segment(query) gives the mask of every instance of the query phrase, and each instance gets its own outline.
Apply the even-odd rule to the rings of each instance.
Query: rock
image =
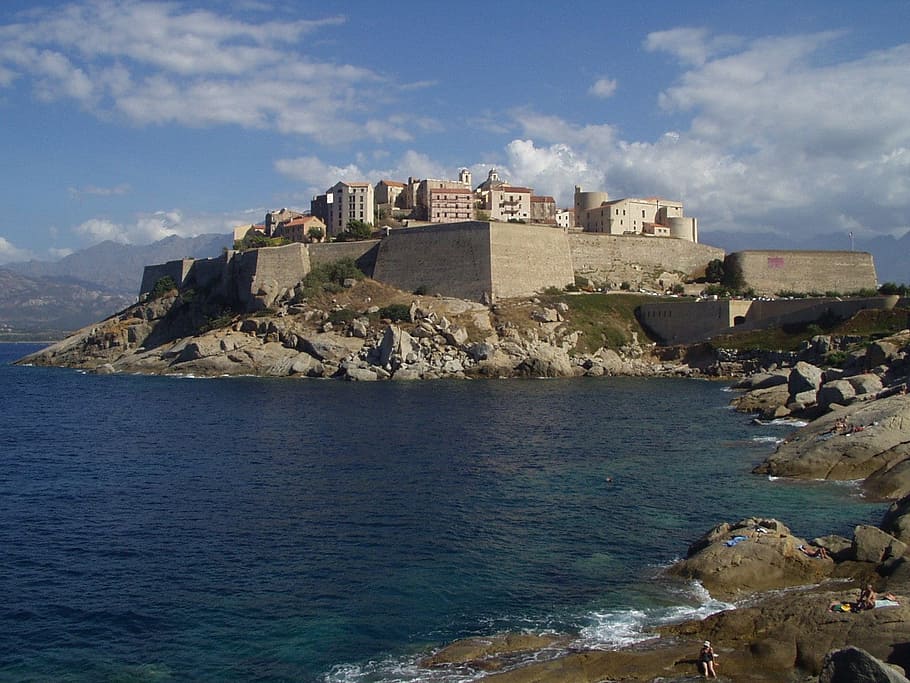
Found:
[[[384,366],[392,364],[393,358],[400,366],[400,361],[413,351],[415,343],[414,339],[405,331],[399,327],[394,325],[389,325],[386,329],[379,347],[380,352],[379,361],[379,365]]]
[[[798,395],[807,392],[816,392],[821,384],[822,372],[820,368],[800,360],[791,371],[788,377],[788,386],[789,394],[794,401]]]
[[[291,361],[290,368],[290,374],[303,375],[309,377],[323,377],[325,372],[323,364],[318,360],[309,354],[305,353],[300,353]]]
[[[898,356],[899,349],[897,345],[891,342],[883,340],[879,340],[872,343],[866,348],[865,359],[865,365],[866,369],[871,369],[886,364]]]
[[[372,369],[355,366],[346,366],[342,368],[342,373],[341,378],[350,381],[378,381],[378,376]]]
[[[351,323],[351,332],[352,336],[364,339],[368,336],[368,330],[369,332],[368,324],[363,321],[364,320],[356,319]]]
[[[699,580],[712,595],[727,599],[759,591],[816,583],[831,573],[834,563],[829,560],[810,558],[797,549],[806,542],[791,534],[788,528],[776,520],[749,518],[732,525],[721,523],[692,545],[686,559],[674,565],[667,571],[671,574]]]
[[[910,456],[910,395],[897,395],[873,401],[856,403],[842,410],[824,415],[789,436],[766,461],[754,469],[756,473],[819,479],[851,480],[864,478],[884,467],[890,467]],[[835,421],[840,417],[845,418],[850,426],[862,430],[846,434],[835,433]]]
[[[891,505],[885,514],[881,524],[882,529],[905,543],[910,543],[910,494]]]
[[[785,415],[790,412],[785,408],[789,398],[789,393],[786,383],[752,390],[733,399],[730,403],[737,411],[747,413],[758,413],[764,419],[773,419],[777,417],[781,417],[780,413],[782,408]]]
[[[525,359],[520,362],[516,370],[521,375],[531,377],[574,377],[574,369],[567,353],[563,350],[547,344],[541,344],[534,348]]]
[[[870,373],[858,375],[845,378],[852,386],[856,395],[878,394],[883,388],[883,384],[881,378],[877,375]]]
[[[874,657],[864,650],[856,647],[849,647],[829,652],[825,657],[819,677],[819,683],[910,683],[906,677],[884,662]]]
[[[461,346],[469,339],[468,332],[463,326],[455,325],[451,325],[444,333],[447,343],[452,346]]]
[[[852,553],[856,561],[873,563],[878,564],[890,558],[903,556],[907,549],[907,545],[879,528],[868,525],[859,525],[855,529],[852,549]]]
[[[476,362],[491,359],[495,351],[495,347],[491,344],[486,342],[481,342],[470,345],[467,349],[467,353],[471,359]]]
[[[816,401],[819,406],[826,409],[833,404],[837,404],[842,406],[846,405],[853,399],[856,394],[854,386],[849,380],[835,380],[822,385],[819,389],[816,396]]]
[[[889,467],[882,467],[866,478],[862,485],[864,494],[869,498],[883,500],[895,500],[900,499],[910,494],[910,457]]]
[[[743,389],[749,391],[781,386],[787,386],[790,372],[787,369],[766,373],[757,373],[744,378],[732,385],[734,389]]]
[[[306,352],[321,361],[339,362],[349,354],[349,348],[334,342],[331,338],[319,338],[318,336],[313,338],[307,337],[300,337],[298,343],[298,349]]]

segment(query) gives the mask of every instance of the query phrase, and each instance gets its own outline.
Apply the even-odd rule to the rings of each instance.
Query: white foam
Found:
[[[758,443],[771,443],[776,444],[780,443],[784,440],[780,437],[768,436],[755,436],[757,437],[752,437],[751,441]]]

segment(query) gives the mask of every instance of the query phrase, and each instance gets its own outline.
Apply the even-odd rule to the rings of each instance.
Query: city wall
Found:
[[[706,265],[714,259],[724,259],[723,249],[678,239],[576,232],[569,232],[568,239],[575,270],[577,274],[595,282],[605,284],[614,289],[626,281],[634,290],[642,286],[654,288],[665,274],[675,274],[679,276],[703,276]]]
[[[827,318],[848,319],[862,309],[892,309],[898,302],[898,296],[876,296],[876,297],[841,299],[825,298],[761,301],[729,299],[692,301],[680,300],[640,305],[639,310],[639,319],[642,325],[666,344],[683,344],[703,341],[719,334],[730,333],[734,327],[737,332],[790,325],[805,325]]]
[[[561,290],[574,283],[573,265],[566,233],[560,228],[503,223],[490,223],[491,277],[493,300],[518,297],[545,290],[551,286]]]
[[[189,274],[194,264],[194,259],[189,258],[171,261],[161,264],[151,265],[145,266],[140,287],[140,295],[151,291],[159,280],[164,277],[170,277],[181,288],[185,286]]]
[[[797,251],[749,250],[729,254],[727,265],[732,264],[739,267],[747,287],[751,287],[759,295],[772,295],[784,292],[814,293],[837,292],[843,294],[853,293],[862,290],[875,290],[878,285],[872,255],[866,252],[838,251]]]
[[[311,243],[307,245],[310,257],[310,265],[314,268],[318,266],[335,262],[341,259],[352,259],[361,271],[369,277],[373,276],[380,240],[367,240],[365,241],[343,242]]]
[[[492,281],[490,223],[472,221],[459,223],[393,230],[380,242],[373,278],[411,293],[419,288],[430,294],[440,294],[477,301],[493,296]]]

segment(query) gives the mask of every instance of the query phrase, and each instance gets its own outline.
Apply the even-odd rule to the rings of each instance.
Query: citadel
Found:
[[[406,291],[418,291],[491,304],[502,299],[530,296],[551,288],[565,289],[581,281],[598,288],[664,293],[672,289],[696,295],[704,286],[687,284],[703,278],[710,262],[719,260],[739,271],[744,285],[759,297],[773,297],[782,292],[854,292],[874,290],[878,284],[871,253],[848,251],[743,251],[730,254],[698,241],[698,219],[685,215],[682,202],[655,197],[610,199],[606,192],[591,192],[575,186],[573,208],[559,211],[552,197],[535,195],[532,189],[509,185],[492,169],[485,181],[472,190],[470,172],[463,168],[457,180],[422,180],[336,183],[324,194],[314,197],[308,214],[283,209],[267,213],[263,225],[244,225],[234,230],[235,241],[255,232],[269,238],[283,237],[289,245],[229,251],[214,259],[185,259],[145,267],[139,296],[149,293],[159,279],[169,275],[180,288],[195,287],[215,292],[244,312],[266,309],[294,288],[315,266],[350,257],[368,277]],[[684,341],[704,335],[704,329],[720,329],[782,315],[793,315],[820,303],[773,302],[717,302],[684,312],[679,299],[642,306],[641,316],[668,341]],[[385,222],[378,238],[340,242],[352,220],[369,225]]]

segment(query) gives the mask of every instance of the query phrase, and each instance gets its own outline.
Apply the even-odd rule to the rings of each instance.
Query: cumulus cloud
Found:
[[[615,79],[604,78],[600,78],[591,86],[588,92],[593,96],[604,99],[611,97],[616,90],[618,84]]]
[[[811,234],[848,228],[858,235],[876,233],[901,234],[910,228],[910,121],[905,113],[910,105],[910,79],[906,79],[906,64],[910,62],[910,45],[902,45],[835,62],[816,57],[822,48],[836,47],[839,33],[827,33],[747,40],[729,36],[713,36],[701,29],[675,29],[648,35],[645,48],[664,51],[679,60],[680,77],[658,94],[658,104],[685,124],[650,140],[623,140],[610,124],[574,124],[560,118],[520,110],[512,114],[525,136],[509,143],[505,151],[515,181],[556,196],[560,204],[568,204],[573,183],[606,190],[613,196],[660,195],[685,201],[688,212],[700,218],[703,229]]]
[[[18,248],[6,239],[0,236],[0,263],[8,263],[26,260],[33,256],[26,250]]]
[[[369,68],[335,63],[308,52],[313,42],[306,39],[318,30],[326,31],[347,21],[341,15],[294,21],[243,21],[206,10],[185,9],[178,3],[131,0],[92,0],[22,14],[20,22],[0,26],[0,87],[8,87],[20,81],[30,86],[33,96],[42,101],[70,100],[102,117],[116,115],[139,125],[169,123],[191,126],[232,125],[320,137],[330,126],[341,140],[370,138],[400,140],[408,139],[408,127],[375,113],[385,79]],[[367,102],[373,105],[374,115],[364,121]]]
[[[103,218],[94,218],[83,222],[73,228],[73,232],[88,244],[109,240],[125,244],[148,244],[172,235],[187,237],[211,233],[219,234],[228,232],[236,225],[261,221],[264,215],[263,209],[252,209],[232,213],[216,214],[197,214],[189,215],[178,209],[137,214],[129,222],[116,222]]]

